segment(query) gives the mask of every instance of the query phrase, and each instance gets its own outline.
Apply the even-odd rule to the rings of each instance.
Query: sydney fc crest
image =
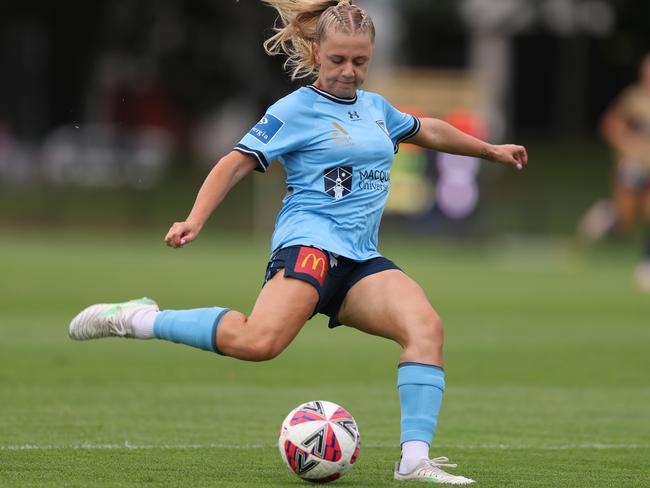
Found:
[[[324,171],[324,190],[328,195],[333,196],[335,200],[339,200],[351,192],[352,186],[352,168],[348,166],[331,168]]]
[[[376,120],[376,123],[385,134],[390,137],[390,135],[386,127],[384,120],[379,119],[381,120]]]

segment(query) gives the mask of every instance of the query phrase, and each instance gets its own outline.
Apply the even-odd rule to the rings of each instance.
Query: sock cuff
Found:
[[[410,363],[401,363],[398,368],[398,373],[397,384],[398,388],[405,385],[426,385],[433,386],[444,392],[445,388],[444,374],[444,370],[437,366],[418,363]]]
[[[226,313],[231,310],[228,308],[223,308],[217,316],[212,327],[212,334],[211,334],[213,350],[215,353],[223,356],[224,355],[218,348],[216,338],[217,334],[217,330],[223,317]]]
[[[432,368],[440,370],[444,372],[444,368],[440,366],[430,364],[415,362],[403,362],[398,364],[398,368],[400,368],[408,366],[420,366],[428,368]]]
[[[216,343],[216,331],[224,315],[229,309],[217,307],[199,309],[183,310],[166,310],[159,313],[154,322],[154,336],[161,339],[184,344],[201,349],[221,354]]]

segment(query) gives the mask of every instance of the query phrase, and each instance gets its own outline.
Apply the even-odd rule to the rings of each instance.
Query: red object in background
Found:
[[[138,84],[130,83],[123,83],[117,86],[111,96],[112,110],[111,114],[113,122],[123,127],[128,128],[157,127],[165,129],[174,134],[179,134],[184,128],[184,118],[175,105],[169,94],[158,80],[144,80]]]
[[[456,110],[450,112],[443,117],[443,120],[463,132],[480,139],[485,139],[487,135],[487,129],[483,120],[469,110]]]
[[[449,112],[440,118],[461,131],[479,139],[485,139],[487,136],[487,128],[485,122],[477,115],[470,110],[462,109],[457,109]],[[423,112],[415,107],[401,106],[397,108],[402,112],[421,118],[426,116]],[[420,147],[412,144],[405,143],[404,147],[406,151],[417,151],[422,150]]]
[[[421,110],[413,106],[398,106],[397,109],[404,113],[409,114],[420,119],[426,116]],[[423,151],[423,148],[414,144],[406,143],[402,143],[400,146],[400,150],[402,150],[405,152],[418,152]]]

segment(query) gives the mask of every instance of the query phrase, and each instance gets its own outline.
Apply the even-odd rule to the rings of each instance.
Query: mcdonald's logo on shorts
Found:
[[[309,247],[301,247],[294,268],[294,272],[304,273],[309,275],[316,279],[320,284],[322,286],[328,270],[328,257],[324,252],[318,249]]]

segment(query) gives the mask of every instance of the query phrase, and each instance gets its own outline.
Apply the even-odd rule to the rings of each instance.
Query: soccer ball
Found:
[[[292,472],[304,480],[317,483],[324,483],[338,479],[351,468],[356,461],[360,450],[360,435],[356,422],[350,413],[342,407],[329,401],[311,401],[298,406],[290,412],[282,423],[278,444],[282,458]]]

